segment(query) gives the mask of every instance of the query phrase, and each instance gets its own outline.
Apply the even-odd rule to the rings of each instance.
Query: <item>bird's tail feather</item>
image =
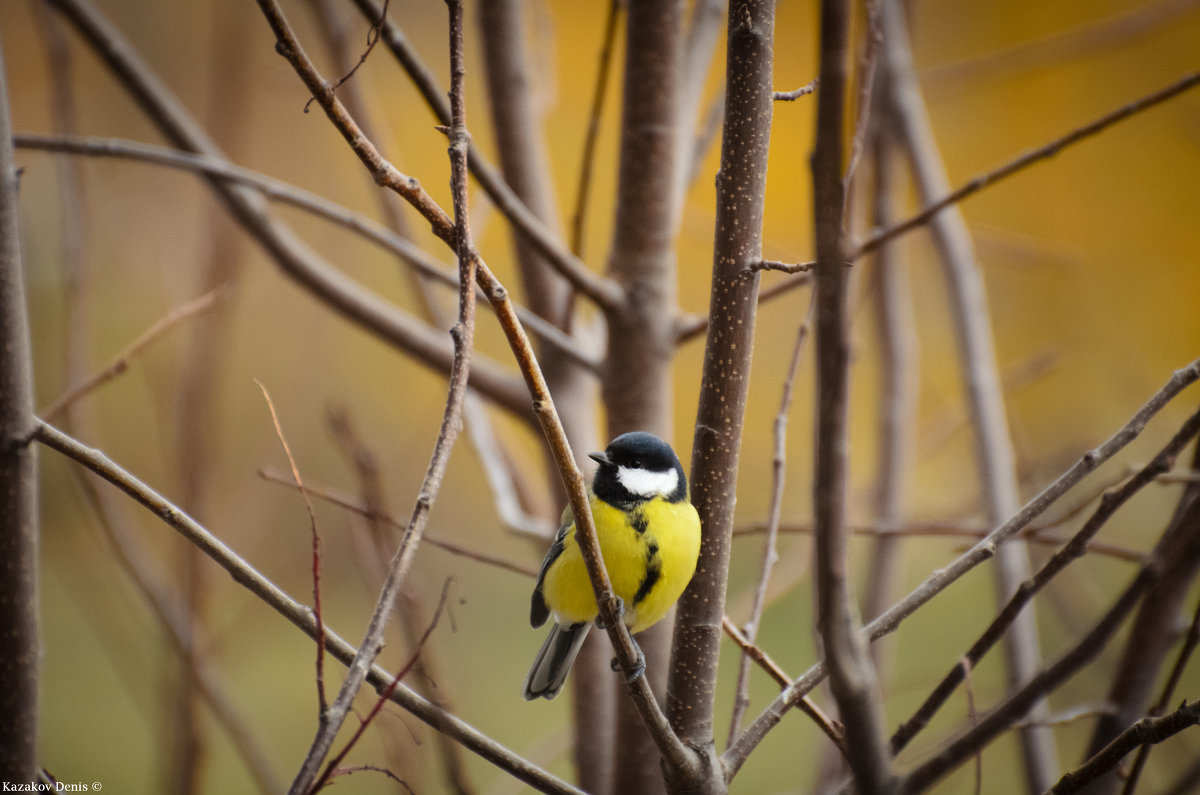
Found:
[[[558,694],[591,627],[590,623],[585,622],[565,626],[557,624],[553,625],[525,680],[523,694],[526,701],[541,697],[552,699]]]

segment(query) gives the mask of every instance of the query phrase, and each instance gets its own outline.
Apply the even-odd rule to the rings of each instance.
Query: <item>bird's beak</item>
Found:
[[[593,452],[588,454],[588,457],[602,465],[611,465],[611,460],[606,452]]]

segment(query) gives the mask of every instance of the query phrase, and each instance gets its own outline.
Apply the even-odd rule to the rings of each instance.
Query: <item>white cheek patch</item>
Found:
[[[675,492],[678,486],[678,472],[674,469],[662,472],[651,471],[644,469],[635,469],[624,467],[617,467],[617,479],[628,491],[640,497],[648,498],[661,495],[669,495]]]

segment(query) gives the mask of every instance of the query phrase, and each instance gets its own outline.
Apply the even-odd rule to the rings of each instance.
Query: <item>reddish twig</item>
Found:
[[[319,715],[324,716],[328,707],[324,679],[324,661],[325,655],[324,632],[320,585],[321,561],[320,538],[315,511],[301,476],[294,456],[284,434],[272,399],[266,387],[256,379],[270,413],[275,430],[289,463],[293,479],[300,493],[310,520],[311,536],[313,611],[318,636],[316,666],[316,679],[319,707]]]
[[[378,20],[372,24],[367,34],[366,47],[355,64],[341,77],[332,86],[331,91],[335,92],[352,77],[365,62],[380,40],[381,30],[388,11],[390,0],[384,0]],[[317,99],[311,96],[304,106],[304,112],[308,114],[311,104]]]
[[[366,730],[390,700],[400,682],[418,663],[422,650],[438,623],[446,605],[449,589],[454,579],[447,578],[444,582],[434,614],[409,659],[395,674],[391,683],[380,692],[372,708],[365,717],[361,719],[358,727],[342,749],[329,760],[323,773],[313,784],[312,791],[316,792],[325,786],[344,759],[361,738]]]

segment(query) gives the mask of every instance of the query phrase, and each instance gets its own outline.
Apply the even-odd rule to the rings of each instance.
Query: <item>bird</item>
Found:
[[[649,432],[635,431],[616,436],[603,452],[588,453],[599,464],[588,493],[598,541],[614,593],[621,601],[622,619],[632,634],[643,631],[662,619],[686,588],[695,573],[701,542],[701,519],[689,499],[688,486],[679,458],[668,443]],[[568,505],[553,542],[542,563],[531,599],[530,622],[536,630],[552,617],[553,624],[525,679],[523,693],[526,701],[541,697],[552,700],[559,692],[582,645],[599,612],[594,592],[577,542],[574,515]]]

